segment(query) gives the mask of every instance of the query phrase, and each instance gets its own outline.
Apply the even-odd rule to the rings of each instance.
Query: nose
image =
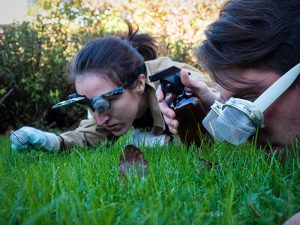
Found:
[[[101,126],[105,124],[109,119],[109,115],[105,112],[99,112],[95,110],[94,114],[97,124]]]

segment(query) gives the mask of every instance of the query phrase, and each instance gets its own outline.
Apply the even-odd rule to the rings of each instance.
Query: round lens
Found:
[[[92,104],[95,110],[99,112],[103,112],[109,109],[110,107],[110,105],[109,100],[105,99],[106,98],[99,97],[92,101]]]

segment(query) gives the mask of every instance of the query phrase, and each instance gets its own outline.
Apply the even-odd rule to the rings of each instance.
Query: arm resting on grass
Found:
[[[91,118],[92,119],[86,119],[81,121],[78,128],[77,128],[73,131],[71,131],[65,132],[59,135],[61,138],[61,148],[64,149],[68,149],[77,146],[83,147],[88,146],[94,146],[105,143],[105,142],[114,137],[108,131],[100,127],[96,124],[95,120]]]

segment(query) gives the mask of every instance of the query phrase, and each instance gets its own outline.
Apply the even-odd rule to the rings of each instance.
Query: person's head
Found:
[[[110,131],[115,135],[118,136],[126,132],[131,126],[134,120],[140,116],[146,106],[145,95],[145,80],[144,61],[155,59],[157,55],[157,48],[155,40],[147,34],[137,34],[137,31],[133,33],[131,25],[128,22],[129,30],[128,36],[112,37],[106,37],[97,39],[91,41],[79,51],[70,64],[69,71],[70,77],[75,83],[76,90],[79,95],[84,95],[90,100],[107,93],[120,86],[124,87],[124,91],[122,94],[110,97],[110,107],[106,110],[100,113],[96,108],[94,111],[94,116],[97,123]]]
[[[209,26],[205,33],[207,38],[201,45],[196,48],[196,55],[199,62],[209,73],[214,80],[220,85],[221,98],[225,101],[231,97],[235,97],[253,101],[281,76],[294,66],[300,62],[300,0],[229,0],[224,6],[220,13],[219,18]],[[297,79],[291,87],[264,112],[264,123],[265,127],[260,130],[259,135],[259,141],[263,144],[271,143],[275,145],[281,145],[290,144],[292,140],[300,136],[300,114],[298,113],[300,109],[300,79]]]

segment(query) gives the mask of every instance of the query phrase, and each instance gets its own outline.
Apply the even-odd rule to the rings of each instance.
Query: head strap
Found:
[[[144,74],[145,76],[147,75],[146,72],[146,68],[144,62],[143,64],[139,66],[135,69],[131,75],[130,79],[123,84],[122,87],[126,87],[131,85],[138,77],[140,74]]]

